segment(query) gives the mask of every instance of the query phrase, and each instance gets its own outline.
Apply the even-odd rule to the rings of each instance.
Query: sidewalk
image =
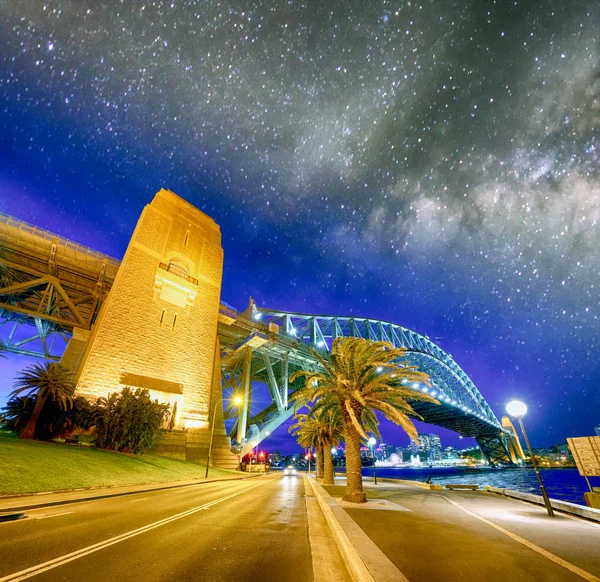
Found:
[[[444,582],[469,578],[470,582],[543,580],[556,581],[586,580],[600,582],[600,525],[579,518],[557,513],[554,518],[549,518],[544,507],[483,491],[432,491],[404,484],[364,482],[369,503],[357,505],[340,502],[346,483],[341,479],[333,486],[320,486],[311,479],[311,484],[334,515],[343,517],[332,527],[342,527],[371,579],[378,581],[390,580],[389,565],[393,564],[397,573],[394,579],[411,581]],[[376,559],[366,543],[355,537],[351,530],[356,527],[386,557],[388,573],[384,573],[381,560]]]
[[[41,493],[29,495],[0,497],[0,513],[8,513],[43,507],[53,506],[134,494],[183,487],[206,484],[221,481],[228,481],[254,478],[265,473],[259,473],[228,477],[220,477],[205,479],[198,479],[182,481],[164,482],[137,485],[95,488],[75,489],[70,491]]]

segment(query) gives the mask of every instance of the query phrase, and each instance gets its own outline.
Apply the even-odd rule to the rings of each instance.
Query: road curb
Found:
[[[350,575],[354,582],[408,582],[408,580],[379,548],[346,513],[321,485],[317,484],[310,476],[306,478],[319,504],[344,559]]]
[[[57,506],[83,502],[137,494],[200,485],[211,483],[243,480],[258,477],[266,474],[263,473],[255,475],[249,475],[244,477],[220,478],[190,482],[151,487],[132,491],[125,491],[106,493],[98,495],[91,495],[70,499],[51,501],[44,503],[33,503],[2,508],[0,512],[5,513],[17,512],[26,510],[30,510],[47,507]],[[59,493],[68,493],[68,491],[56,492]],[[43,494],[50,494],[51,492]]]

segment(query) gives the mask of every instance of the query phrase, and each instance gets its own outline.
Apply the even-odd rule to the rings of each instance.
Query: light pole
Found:
[[[307,473],[310,474],[310,470],[311,454],[309,451],[305,457],[305,460],[307,460]]]
[[[368,441],[368,443],[371,449],[373,461],[374,475],[374,485],[377,485],[376,462],[375,459],[374,451],[374,447],[377,441],[374,437],[370,437]]]
[[[209,466],[211,462],[212,448],[214,436],[214,430],[216,414],[219,405],[223,402],[223,398],[220,398],[215,405],[213,412],[213,416],[212,420],[208,454],[206,467],[205,478],[206,479],[208,478]],[[233,398],[233,405],[238,406],[242,403],[242,399],[239,395]]]
[[[519,422],[528,450],[536,474],[547,511],[549,516],[553,517],[554,513],[540,473],[532,451],[522,419],[527,411],[527,407],[523,402],[517,401],[511,401],[506,405],[506,410],[509,415],[517,418]]]

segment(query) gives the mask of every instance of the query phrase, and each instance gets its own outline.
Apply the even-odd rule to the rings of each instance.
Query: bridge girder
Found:
[[[90,329],[101,303],[111,286],[120,263],[114,259],[16,219],[0,213],[0,323],[2,331],[9,330],[0,337],[5,350],[9,352],[53,359],[60,359],[59,354],[53,349],[58,338],[60,344],[67,341],[74,327]],[[37,331],[33,334],[24,331],[29,325]]]

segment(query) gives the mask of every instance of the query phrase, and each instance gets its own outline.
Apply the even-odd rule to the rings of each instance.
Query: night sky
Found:
[[[190,1],[2,0],[0,4],[0,210],[121,259],[142,208],[161,187],[171,189],[213,217],[221,227],[225,257],[222,299],[242,310],[251,294],[260,306],[300,312],[364,316],[393,322],[430,336],[463,367],[500,418],[509,399],[519,397],[531,407],[526,422],[533,446],[550,446],[573,436],[590,435],[600,420],[600,4],[597,0],[296,2],[292,1]],[[0,363],[0,400],[10,391],[14,372],[30,362],[28,358],[12,356]],[[381,429],[386,442],[407,445],[408,438],[387,422]],[[276,437],[264,446],[293,450],[288,437]],[[460,444],[457,437],[434,427],[420,427],[443,435],[443,444]]]

